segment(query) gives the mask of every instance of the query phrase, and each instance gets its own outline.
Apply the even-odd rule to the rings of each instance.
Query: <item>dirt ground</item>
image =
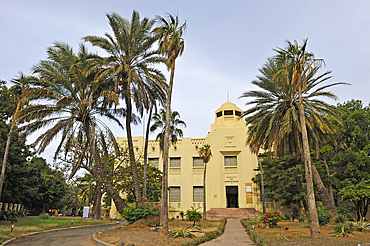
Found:
[[[324,226],[320,226],[320,239],[314,239],[310,238],[310,230],[308,222],[278,222],[278,228],[271,228],[269,229],[262,226],[257,226],[256,231],[259,235],[263,237],[267,245],[274,246],[282,245],[291,246],[295,245],[304,246],[334,246],[343,245],[354,246],[359,244],[364,245],[366,243],[370,243],[370,232],[365,232],[353,231],[354,235],[351,235],[347,237],[336,237],[333,228],[335,222],[330,222],[329,224]],[[288,230],[284,229],[288,227]]]
[[[127,245],[128,243],[132,243],[136,246],[179,246],[182,242],[192,240],[188,238],[182,238],[180,237],[174,238],[167,236],[163,236],[158,232],[153,231],[150,229],[159,224],[159,217],[155,216],[149,216],[148,218],[140,220],[130,225],[118,227],[102,231],[99,235],[98,239],[109,244],[114,245],[120,245],[119,243],[120,241]],[[181,227],[185,228],[190,226],[188,230],[193,231],[197,231],[200,229],[201,232],[195,232],[194,235],[203,235],[202,232],[206,232],[210,231],[217,230],[220,223],[220,221],[210,221],[210,220],[198,222],[196,224],[197,228],[192,226],[194,222],[183,220],[169,221],[169,227],[170,231],[178,230]]]

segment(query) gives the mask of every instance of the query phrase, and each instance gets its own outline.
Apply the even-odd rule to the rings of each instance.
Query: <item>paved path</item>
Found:
[[[226,228],[224,232],[221,236],[216,239],[206,243],[200,245],[205,246],[244,246],[253,245],[253,242],[252,242],[242,226],[240,222],[240,220],[234,219],[228,219],[227,221]]]
[[[25,246],[23,245],[32,246],[85,246],[96,246],[92,239],[92,234],[99,231],[99,230],[106,229],[120,225],[118,224],[108,224],[110,225],[92,226],[87,227],[53,231],[37,234],[26,236],[22,238],[14,240],[6,244],[6,246]]]

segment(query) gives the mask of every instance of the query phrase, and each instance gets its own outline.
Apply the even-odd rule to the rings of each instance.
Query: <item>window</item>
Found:
[[[169,202],[180,202],[180,187],[170,187],[169,198]]]
[[[241,111],[235,111],[235,115],[237,116],[241,116],[242,112],[241,114]]]
[[[193,167],[204,167],[204,165],[203,160],[199,157],[193,157]]]
[[[204,189],[203,191],[203,186],[194,186],[193,189],[193,201],[196,202],[203,202],[203,195],[204,193],[203,194]]]
[[[181,158],[170,158],[170,167],[177,167],[177,168],[181,167]]]
[[[233,110],[225,110],[224,113],[224,115],[233,115]]]
[[[154,167],[159,168],[159,158],[149,158],[149,165]]]
[[[217,118],[222,116],[222,111],[221,111],[216,114],[217,116]]]
[[[225,156],[224,158],[224,162],[225,166],[237,166],[237,156]]]

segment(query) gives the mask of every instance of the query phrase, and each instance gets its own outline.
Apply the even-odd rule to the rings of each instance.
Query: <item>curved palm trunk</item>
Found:
[[[304,107],[302,97],[301,88],[300,85],[298,89],[299,101],[299,111],[302,134],[303,152],[305,166],[306,182],[307,188],[308,210],[309,210],[310,232],[311,238],[320,238],[320,227],[318,221],[318,216],[315,201],[312,174],[311,159],[309,149],[309,145],[307,131],[305,122]]]
[[[169,139],[171,104],[171,99],[173,86],[175,67],[175,60],[171,65],[171,72],[170,79],[167,96],[166,107],[166,121],[164,138],[163,149],[163,169],[162,188],[161,211],[160,221],[161,231],[164,235],[168,234],[168,171],[169,149]]]
[[[0,179],[0,200],[1,198],[3,185],[5,178],[5,173],[7,160],[10,147],[11,139],[13,133],[14,125],[13,118],[12,121],[10,125],[10,131],[9,131],[7,140],[6,147],[4,155],[2,167]],[[13,116],[19,111],[21,103],[21,100],[18,100],[17,106],[15,112]]]
[[[105,173],[101,159],[99,154],[97,150],[96,149],[95,142],[87,133],[87,140],[90,146],[91,151],[95,161],[96,168],[98,173],[91,173],[96,176],[95,177],[99,179],[100,178],[102,183],[105,185],[106,190],[108,193],[112,198],[116,206],[117,211],[121,214],[123,214],[124,210],[124,208],[128,207],[128,206],[113,187],[113,186]]]
[[[7,159],[10,147],[10,144],[13,131],[14,126],[15,125],[11,124],[10,129],[7,140],[6,147],[4,155],[2,167],[0,179],[0,200],[1,198],[3,185],[5,178],[5,174]]]
[[[265,200],[264,185],[263,174],[263,170],[260,159],[258,158],[258,154],[257,156],[260,169],[261,181],[261,193],[262,203],[263,209],[263,213],[266,213],[266,205]]]
[[[97,180],[95,190],[95,194],[96,196],[94,200],[93,211],[92,210],[94,220],[100,220],[101,218],[101,205],[102,191],[101,186],[102,188],[102,182]]]
[[[335,206],[333,196],[330,195],[329,191],[325,186],[318,172],[314,163],[312,162],[311,162],[313,177],[318,191],[321,198],[323,204],[332,214],[334,218],[338,216],[337,210]]]
[[[152,104],[150,109],[149,116],[147,124],[145,139],[144,151],[144,155],[143,174],[143,192],[142,196],[145,201],[147,197],[147,176],[148,164],[147,155],[148,149],[149,133],[151,117],[152,117],[153,104]]]
[[[131,119],[132,111],[131,100],[130,98],[126,96],[125,99],[127,107],[126,126],[127,137],[129,152],[131,170],[131,174],[132,174],[134,188],[135,194],[135,199],[136,203],[140,203],[142,202],[140,189],[140,185],[138,177],[138,173],[136,163],[134,152],[134,148],[132,140],[131,129]]]
[[[203,185],[203,220],[206,220],[206,171],[207,165],[208,164],[204,163],[204,170]]]

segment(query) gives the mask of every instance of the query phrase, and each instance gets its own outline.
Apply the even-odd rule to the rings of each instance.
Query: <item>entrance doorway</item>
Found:
[[[239,205],[238,198],[238,186],[226,186],[226,194],[227,204],[227,208],[239,208],[238,203]]]

